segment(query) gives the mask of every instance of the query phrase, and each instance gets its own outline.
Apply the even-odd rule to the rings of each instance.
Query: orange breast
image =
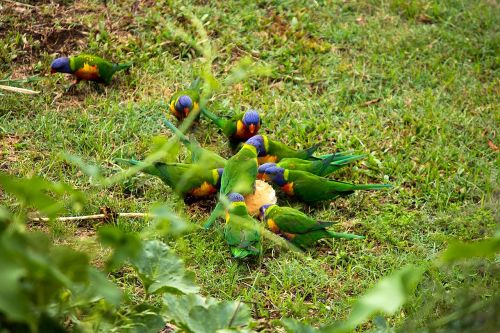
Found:
[[[194,189],[190,192],[193,196],[198,197],[206,197],[216,193],[217,191],[217,189],[212,185],[207,182],[205,182],[199,187]]]
[[[284,235],[286,239],[290,240],[294,240],[292,239],[295,238],[296,235],[291,233],[283,233],[283,235]]]
[[[279,233],[280,231],[280,230],[276,223],[272,219],[268,218],[267,221],[268,229],[274,233]]]
[[[278,159],[277,156],[271,155],[264,155],[266,156],[259,157],[258,160],[259,165],[270,162],[275,163],[277,160]]]
[[[294,195],[293,182],[289,182],[282,186],[281,188],[287,195],[292,196]]]
[[[97,66],[98,65],[90,65],[86,63],[85,62],[84,66],[76,71],[75,72],[76,77],[81,80],[97,80],[100,78],[99,74],[99,70]]]

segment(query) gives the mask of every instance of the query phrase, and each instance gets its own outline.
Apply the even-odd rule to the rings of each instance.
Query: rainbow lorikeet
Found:
[[[138,165],[143,166],[143,172],[160,178],[163,182],[184,198],[186,203],[190,203],[199,199],[206,198],[215,195],[220,187],[220,182],[223,171],[223,168],[209,169],[197,164],[169,163],[158,162],[148,165],[144,162],[131,159],[115,159],[116,162],[133,166]]]
[[[229,208],[226,211],[224,231],[224,237],[230,248],[232,255],[236,258],[244,258],[250,256],[260,255],[262,251],[261,235],[258,222],[249,215],[245,204],[244,197],[238,193],[230,193],[227,197],[230,202]]]
[[[109,84],[114,74],[118,71],[128,69],[132,65],[131,63],[121,64],[112,63],[97,56],[85,54],[81,54],[81,55],[69,57],[61,57],[54,60],[51,64],[51,73],[66,73],[75,75],[76,83],[82,80],[86,80]]]
[[[258,171],[260,176],[265,175],[264,170],[270,167],[275,166],[291,170],[296,170],[305,171],[320,176],[327,176],[355,161],[365,157],[365,155],[340,155],[338,156],[334,154],[322,160],[306,160],[295,158],[286,158],[282,159],[277,163],[270,162],[260,165]]]
[[[169,107],[170,113],[174,115],[177,119],[177,120],[181,121],[188,117],[189,114],[193,112],[196,113],[200,113],[200,100],[201,84],[201,80],[202,79],[198,78],[193,81],[188,89],[176,92],[171,98],[169,102]],[[198,118],[199,114],[195,117]]]
[[[190,140],[174,125],[169,121],[167,119],[163,119],[164,125],[168,128],[173,132],[191,153],[191,158],[193,163],[201,164],[205,167],[209,169],[218,168],[224,167],[226,163],[226,159],[212,151],[202,147],[196,142]]]
[[[245,195],[253,193],[254,191],[258,168],[257,155],[257,150],[256,145],[259,144],[255,141],[256,135],[246,141],[238,152],[229,159],[226,164],[222,175],[220,193],[224,196],[230,193],[235,192]],[[203,227],[209,228],[217,218],[223,212],[223,204],[219,202]]]
[[[289,196],[304,202],[309,203],[326,200],[332,200],[340,196],[345,196],[353,193],[357,190],[378,190],[393,187],[389,184],[362,184],[358,185],[337,181],[327,179],[304,171],[294,170],[290,170],[274,166],[272,166],[263,170],[267,177],[275,184],[279,186]]]
[[[229,140],[230,145],[233,150],[238,146],[238,144],[247,140],[258,133],[261,125],[261,120],[258,112],[251,109],[243,113],[239,113],[230,118],[222,118],[206,110],[202,110],[202,114],[211,120],[215,125],[221,129],[223,133]]]
[[[265,224],[269,230],[284,237],[293,244],[303,249],[309,247],[319,240],[325,238],[361,239],[365,237],[352,234],[332,232],[326,229],[335,223],[329,222],[317,221],[300,211],[290,207],[281,207],[277,205],[265,205],[260,208],[260,218]]]
[[[319,147],[319,145],[316,145],[310,148],[303,150],[298,151],[291,148],[277,141],[271,140],[265,135],[256,135],[251,139],[254,139],[258,152],[258,160],[259,164],[263,164],[269,162],[276,162],[284,158],[296,158],[310,160],[316,160],[321,159],[312,155]]]

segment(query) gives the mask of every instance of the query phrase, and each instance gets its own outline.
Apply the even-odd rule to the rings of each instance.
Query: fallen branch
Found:
[[[21,93],[26,94],[37,94],[40,92],[32,90],[28,89],[11,86],[4,85],[0,85],[0,89],[8,91]]]
[[[94,214],[96,215],[75,216],[61,217],[55,218],[55,221],[64,222],[74,221],[97,220],[105,220],[110,218],[110,214]],[[131,218],[153,218],[157,215],[146,213],[118,213],[114,216],[118,217]],[[32,222],[47,222],[51,219],[44,217],[27,217]]]

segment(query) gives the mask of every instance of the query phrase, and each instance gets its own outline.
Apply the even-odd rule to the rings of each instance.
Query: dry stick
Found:
[[[146,213],[117,213],[116,215],[110,214],[97,214],[93,215],[79,216],[59,217],[54,220],[62,222],[74,221],[95,220],[100,220],[108,218],[111,216],[130,218],[153,218],[157,215]],[[51,220],[48,218],[40,217],[32,217],[28,219],[33,222],[47,222]]]

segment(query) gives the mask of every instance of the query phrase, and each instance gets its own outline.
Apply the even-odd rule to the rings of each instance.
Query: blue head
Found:
[[[261,206],[259,210],[259,219],[262,221],[264,221],[266,216],[266,212],[269,207],[273,205],[271,204],[266,204],[262,206]]]
[[[273,167],[269,167],[265,170],[265,174],[270,178],[272,182],[279,186],[284,186],[287,182],[284,175],[285,170],[286,169],[275,166],[271,166]]]
[[[267,168],[276,166],[276,164],[272,162],[267,162],[269,163],[265,163],[259,166],[258,170],[258,174],[257,179],[268,181],[269,179],[270,178],[266,176],[265,172],[267,169]]]
[[[265,163],[259,166],[258,171],[260,173],[265,173],[268,168],[272,167],[276,167],[276,163],[272,162],[267,162],[269,163]]]
[[[262,136],[260,135],[256,135],[247,140],[245,143],[254,146],[257,150],[257,154],[259,157],[262,156],[266,155],[266,152],[264,140]]]
[[[183,95],[178,98],[178,99],[175,105],[175,109],[180,113],[187,117],[189,113],[193,107],[193,103],[192,99],[188,96],[187,95]]]
[[[244,198],[241,194],[233,192],[234,193],[230,193],[227,197],[230,202],[244,202]]]
[[[257,111],[250,109],[249,111],[245,112],[245,113],[242,120],[243,124],[247,127],[252,135],[257,133],[260,128],[261,120],[260,122],[260,117]]]
[[[70,67],[70,62],[68,57],[59,57],[54,60],[51,64],[51,73],[57,73],[55,72],[64,73],[72,73],[72,71]]]

